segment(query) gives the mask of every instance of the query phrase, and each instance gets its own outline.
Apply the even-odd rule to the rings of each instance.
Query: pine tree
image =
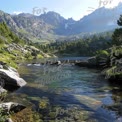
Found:
[[[112,36],[112,43],[113,45],[117,45],[118,46],[122,44],[122,28],[118,28],[117,30],[116,28]],[[118,21],[117,22],[118,25],[121,26],[122,26],[122,15],[120,15],[120,17]]]

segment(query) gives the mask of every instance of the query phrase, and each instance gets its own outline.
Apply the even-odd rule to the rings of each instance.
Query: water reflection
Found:
[[[18,90],[17,93],[25,94],[27,95],[27,99],[33,103],[37,106],[38,109],[39,101],[42,101],[44,97],[48,100],[49,104],[46,110],[48,116],[51,112],[57,111],[57,109],[63,109],[63,115],[60,115],[60,111],[59,114],[55,113],[59,119],[65,119],[68,117],[71,119],[73,116],[73,121],[80,120],[78,119],[82,114],[82,121],[83,119],[83,115],[85,120],[88,121],[92,120],[94,122],[98,121],[99,122],[114,122],[118,120],[119,121],[121,120],[122,112],[122,87],[114,84],[110,84],[103,78],[99,76],[99,71],[97,70],[76,67],[71,65],[64,65],[59,67],[55,66],[48,66],[44,67],[40,65],[37,66],[33,65],[29,65],[27,66],[26,64],[21,66],[19,70],[21,75],[28,83],[28,85]],[[42,115],[44,114],[44,110],[41,109],[39,110]],[[26,68],[27,72],[20,72],[24,70],[25,70]]]

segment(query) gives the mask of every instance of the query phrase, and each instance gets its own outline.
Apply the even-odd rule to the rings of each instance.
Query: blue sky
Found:
[[[96,9],[100,6],[101,8],[101,6],[110,5],[112,6],[117,4],[120,0],[10,0],[1,0],[0,6],[0,10],[2,10],[6,12],[11,14],[15,13],[19,13],[21,12],[35,14],[37,15],[43,13],[43,10],[48,11],[54,11],[60,13],[63,17],[67,18],[71,18],[71,17],[76,20],[80,19],[81,18],[85,15],[86,15],[91,12],[92,12],[92,10]],[[100,3],[101,1],[101,5]],[[45,8],[47,9],[44,9]]]

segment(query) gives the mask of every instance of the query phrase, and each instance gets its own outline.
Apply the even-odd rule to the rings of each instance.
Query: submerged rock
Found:
[[[102,102],[87,96],[83,95],[75,95],[73,96],[83,104],[93,110],[95,110],[99,108],[102,104]]]

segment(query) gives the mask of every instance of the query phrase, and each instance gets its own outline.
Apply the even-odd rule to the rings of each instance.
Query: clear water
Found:
[[[20,66],[19,71],[20,75],[28,82],[27,86],[24,87],[18,90],[16,93],[27,95],[29,100],[38,107],[39,101],[44,100],[48,101],[48,108],[51,112],[55,111],[56,116],[52,119],[48,115],[46,116],[42,109],[41,114],[46,117],[44,118],[43,118],[45,122],[50,120],[50,119],[56,122],[73,122],[77,121],[80,122],[84,121],[89,122],[122,122],[122,90],[121,86],[118,86],[114,84],[110,84],[110,83],[100,76],[100,71],[92,69],[77,67],[71,64],[65,64],[61,66],[53,66],[45,65],[45,66],[37,64],[35,65],[24,64]]]

